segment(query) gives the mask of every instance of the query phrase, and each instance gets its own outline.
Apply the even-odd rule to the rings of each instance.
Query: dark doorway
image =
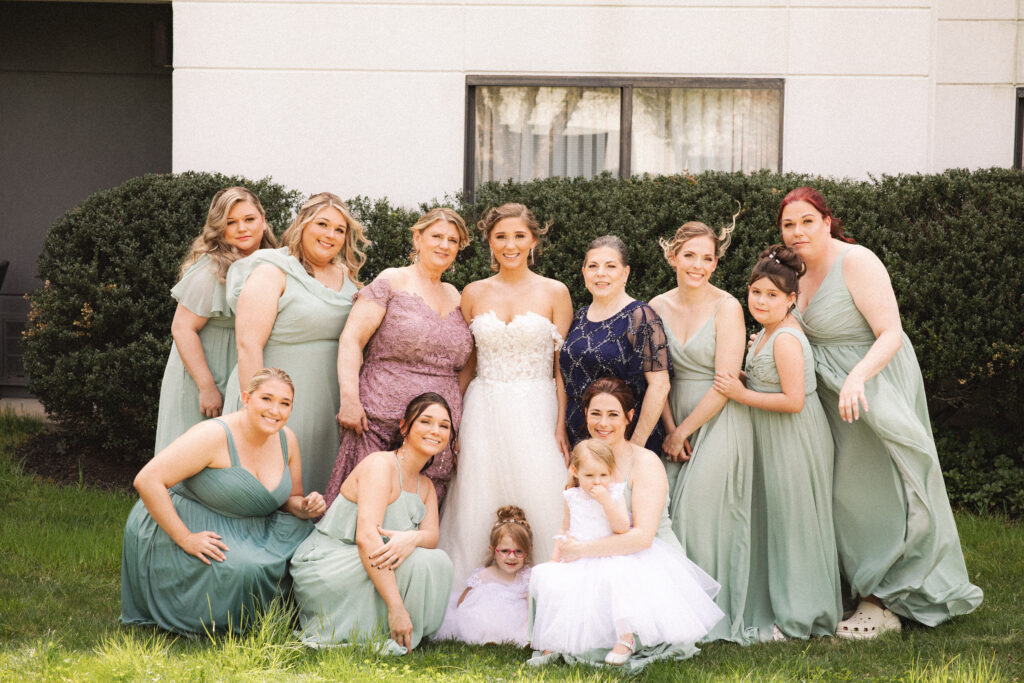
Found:
[[[36,277],[36,260],[50,223],[96,191],[114,186],[129,178],[151,172],[171,171],[171,4],[47,2],[0,2],[0,259],[11,262],[0,289],[0,395],[23,393],[27,380],[21,366],[18,342],[28,309],[23,295],[41,284]]]

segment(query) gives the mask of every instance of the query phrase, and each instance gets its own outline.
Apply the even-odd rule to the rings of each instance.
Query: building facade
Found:
[[[0,390],[20,383],[16,341],[25,317],[24,293],[38,285],[33,268],[48,224],[91,193],[145,172],[201,170],[272,178],[293,189],[381,197],[410,206],[497,179],[570,175],[660,173],[766,169],[859,178],[880,174],[939,172],[950,167],[1020,166],[1024,106],[1024,0],[222,0],[141,3],[0,2],[0,204],[8,273],[0,293]]]

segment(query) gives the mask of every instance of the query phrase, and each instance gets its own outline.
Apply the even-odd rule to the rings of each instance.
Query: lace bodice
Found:
[[[475,317],[469,327],[476,342],[477,358],[477,379],[492,382],[511,382],[515,381],[552,379],[553,353],[561,347],[562,339],[553,323],[546,318],[532,311],[515,316],[509,324],[501,321],[492,310]]]
[[[570,516],[570,522],[569,535],[581,541],[592,540],[612,535],[610,523],[601,504],[578,487],[574,487],[564,491],[564,496],[569,508]],[[623,499],[626,482],[610,483],[608,489],[613,500]]]

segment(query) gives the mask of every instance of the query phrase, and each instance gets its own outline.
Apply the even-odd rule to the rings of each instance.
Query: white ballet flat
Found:
[[[622,645],[628,648],[627,652],[619,654],[612,651],[608,652],[604,660],[607,664],[615,666],[620,666],[626,663],[630,657],[635,651],[635,637],[633,642],[627,642],[620,639],[615,645]]]

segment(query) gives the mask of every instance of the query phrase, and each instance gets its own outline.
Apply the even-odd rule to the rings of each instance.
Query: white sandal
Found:
[[[862,601],[853,615],[849,618],[840,622],[837,626],[836,637],[847,639],[873,639],[883,632],[901,632],[901,623],[898,616],[889,610],[867,601]]]
[[[615,645],[622,645],[627,648],[627,652],[619,654],[612,651],[608,652],[604,660],[607,664],[615,666],[620,666],[626,663],[630,657],[635,651],[635,635],[632,643],[621,639]]]

